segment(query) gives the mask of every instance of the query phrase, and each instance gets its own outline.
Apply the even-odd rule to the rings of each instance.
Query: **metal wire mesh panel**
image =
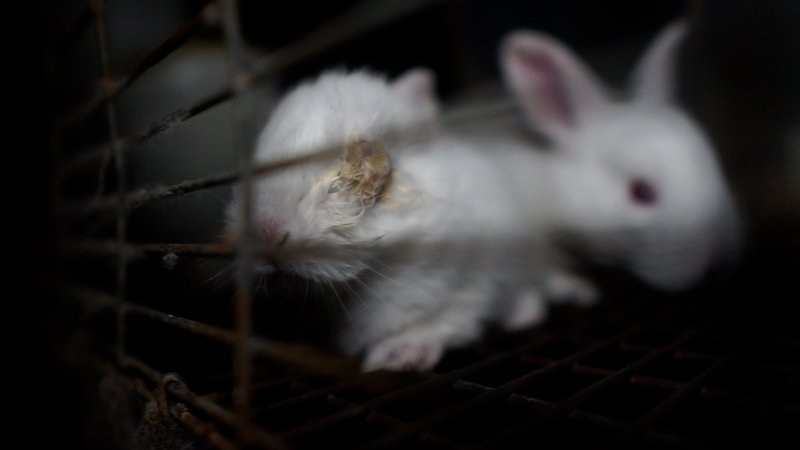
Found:
[[[139,446],[242,448],[565,448],[796,448],[800,411],[800,307],[792,300],[797,291],[791,250],[758,253],[734,281],[699,288],[681,296],[660,295],[609,277],[607,300],[589,309],[560,305],[544,325],[512,335],[494,330],[477,345],[449,352],[432,373],[360,372],[355,361],[295,339],[301,334],[323,344],[331,332],[304,311],[308,285],[269,286],[269,304],[253,285],[252,273],[230,270],[231,261],[242,263],[258,256],[258,243],[245,240],[237,246],[220,238],[218,224],[202,222],[222,215],[221,192],[235,182],[245,186],[293,166],[329,157],[332,149],[251,167],[253,104],[272,106],[283,75],[348,42],[363,40],[421,14],[457,15],[461,3],[419,0],[403,2],[368,1],[348,6],[275,51],[257,55],[247,43],[239,1],[186,2],[178,23],[152,22],[158,36],[122,58],[114,55],[126,42],[114,29],[127,17],[117,4],[98,0],[76,8],[51,57],[57,94],[52,142],[55,171],[53,197],[59,221],[61,297],[91,351],[93,364],[137,412],[135,437]],[[177,95],[177,85],[159,84],[180,70],[200,73],[204,81]],[[509,111],[503,102],[490,107],[447,115],[445,121],[468,121]],[[222,158],[194,150],[217,145],[228,146]],[[81,80],[69,80],[77,63],[82,63]],[[156,109],[148,95],[163,98]]]

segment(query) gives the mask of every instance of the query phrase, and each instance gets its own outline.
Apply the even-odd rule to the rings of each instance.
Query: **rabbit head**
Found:
[[[338,159],[293,165],[254,181],[252,193],[251,226],[256,241],[275,252],[271,259],[258,262],[257,271],[271,272],[276,269],[318,281],[343,281],[354,277],[366,267],[361,252],[380,237],[375,227],[364,226],[364,221],[378,213],[380,199],[389,188],[392,177],[392,148],[403,144],[405,138],[385,139],[384,133],[414,128],[418,135],[435,123],[436,109],[432,75],[424,69],[414,69],[392,82],[366,72],[329,72],[292,90],[279,103],[258,140],[254,160],[258,164],[299,157],[319,151],[341,149]],[[236,231],[241,216],[242,194],[237,191],[228,210],[229,229]]]
[[[501,63],[505,81],[524,112],[527,125],[548,139],[553,147],[554,206],[560,218],[557,226],[585,256],[623,267],[654,286],[666,289],[679,289],[694,283],[722,255],[730,254],[738,243],[739,223],[733,201],[709,140],[695,121],[679,107],[674,97],[676,51],[685,33],[683,23],[669,25],[655,40],[634,71],[631,97],[624,100],[612,98],[587,67],[565,47],[551,37],[527,31],[512,32],[501,45]]]

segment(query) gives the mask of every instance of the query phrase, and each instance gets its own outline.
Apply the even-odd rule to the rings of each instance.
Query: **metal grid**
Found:
[[[54,193],[62,223],[114,220],[113,239],[64,237],[62,249],[67,261],[112,257],[112,281],[102,287],[68,278],[60,291],[90,315],[114,326],[102,327],[97,336],[111,336],[112,345],[97,344],[103,367],[125,378],[164,415],[173,417],[213,446],[224,449],[345,447],[350,448],[462,448],[565,447],[588,444],[593,448],[720,448],[762,446],[791,448],[800,419],[800,341],[797,331],[798,306],[775,301],[754,313],[740,287],[724,291],[700,291],[695,298],[676,300],[637,298],[582,311],[563,308],[546,325],[521,335],[493,337],[472,348],[451,352],[432,374],[357,373],[353,362],[305,347],[255,335],[252,292],[244,288],[236,292],[231,324],[195,320],[152,307],[130,297],[129,268],[148,255],[175,257],[253,258],[259,250],[251,241],[237,249],[226,243],[132,243],[127,238],[126,226],[130,211],[143,204],[240,181],[249,186],[249,180],[310,159],[289,160],[251,168],[243,151],[240,170],[145,189],[129,190],[126,184],[125,159],[138,145],[222,103],[230,101],[276,73],[340,43],[436,2],[366,2],[264,60],[252,61],[244,53],[235,0],[211,2],[124,75],[115,77],[110,68],[105,2],[96,0],[67,35],[72,38],[93,24],[100,47],[102,77],[93,96],[61,115],[55,123],[53,143],[56,172]],[[126,137],[118,132],[116,97],[203,28],[220,28],[230,55],[230,83],[225,88]],[[104,187],[105,175],[100,176],[97,194],[91,198],[69,199],[59,185],[87,165],[98,164],[103,175],[110,163],[114,186]],[[108,141],[97,147],[65,152],[64,132],[84,125],[99,111],[104,111]],[[178,352],[191,346],[199,355],[209,355],[209,363],[156,357],[149,345],[171,346]],[[244,270],[236,278],[241,287],[253,284]],[[332,151],[324,149],[311,158],[328,158]]]

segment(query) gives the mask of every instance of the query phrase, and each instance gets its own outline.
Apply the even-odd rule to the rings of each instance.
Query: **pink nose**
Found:
[[[271,220],[265,223],[262,223],[260,228],[256,227],[256,235],[259,240],[265,244],[268,245],[279,247],[285,244],[288,240],[290,236],[289,232],[284,230],[282,226],[274,221]]]

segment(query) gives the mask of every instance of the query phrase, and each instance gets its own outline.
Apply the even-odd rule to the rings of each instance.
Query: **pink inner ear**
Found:
[[[558,65],[554,59],[546,53],[533,51],[517,48],[512,56],[521,64],[524,74],[526,87],[525,100],[538,112],[542,115],[541,119],[548,121],[555,121],[567,126],[574,126],[574,116]]]

